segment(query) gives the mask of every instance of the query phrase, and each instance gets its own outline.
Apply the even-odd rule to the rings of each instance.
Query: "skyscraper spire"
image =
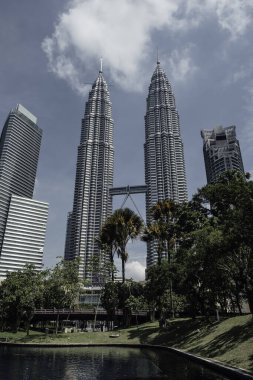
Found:
[[[73,210],[68,216],[68,222],[65,249],[65,259],[71,259],[77,257],[81,258],[80,271],[80,276],[86,279],[90,279],[93,283],[97,281],[92,272],[91,265],[94,257],[100,259],[100,250],[99,245],[96,239],[98,236],[102,226],[112,210],[111,198],[109,193],[109,189],[113,184],[113,165],[114,159],[113,136],[114,122],[113,124],[110,98],[107,84],[102,74],[102,61],[99,74],[93,85],[86,103],[84,116],[82,123],[80,144],[78,150]]]
[[[165,73],[162,69],[157,56],[157,65],[152,76],[147,99],[147,109],[145,117],[145,142],[144,146],[145,158],[145,179],[147,187],[146,202],[147,224],[152,221],[150,210],[152,206],[160,200],[171,199],[179,203],[187,200],[187,195],[185,169],[182,138],[181,140],[179,117],[175,103],[175,99],[169,82]],[[156,250],[153,244],[148,244],[147,266],[154,264],[157,259],[157,255]]]
[[[160,64],[159,57],[159,50],[157,46],[157,64]]]
[[[103,59],[101,56],[100,61],[100,69],[99,73],[102,73],[103,71]]]

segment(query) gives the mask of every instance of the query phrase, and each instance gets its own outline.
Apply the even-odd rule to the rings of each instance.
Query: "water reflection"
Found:
[[[0,379],[14,380],[18,379],[23,380],[56,380],[60,379],[65,380],[77,380],[81,379],[96,380],[145,379],[202,380],[223,380],[224,378],[202,368],[195,364],[191,364],[186,360],[165,351],[142,350],[135,348],[106,347],[58,348],[40,348],[18,347],[0,347]]]

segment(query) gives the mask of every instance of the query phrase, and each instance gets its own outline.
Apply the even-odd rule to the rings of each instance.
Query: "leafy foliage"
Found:
[[[105,264],[103,270],[110,275],[112,281],[105,283],[101,298],[103,307],[107,310],[108,318],[114,319],[116,308],[123,309],[125,326],[130,323],[132,312],[146,306],[152,315],[156,311],[162,319],[180,313],[193,316],[214,314],[218,308],[222,313],[242,311],[242,304],[246,299],[253,314],[253,182],[239,172],[226,172],[216,183],[208,185],[199,190],[190,203],[176,204],[170,200],[159,201],[152,210],[153,222],[144,229],[142,239],[148,242],[155,242],[158,255],[158,263],[148,269],[145,287],[133,281],[125,281],[125,266],[128,256],[126,248],[129,241],[138,237],[143,227],[141,219],[132,211],[128,209],[116,210],[105,223],[98,240],[102,251],[110,258],[108,269]],[[31,319],[36,308],[73,308],[77,302],[82,283],[79,278],[79,259],[69,261],[61,261],[51,270],[36,272],[32,266],[27,266],[21,271],[10,273],[0,285],[0,320],[2,328],[9,327],[16,331],[21,323],[25,324],[28,332]],[[114,283],[114,257],[117,253],[121,259],[123,283]],[[97,270],[101,270],[101,260]]]
[[[35,309],[40,308],[73,308],[77,302],[81,284],[78,276],[79,260],[66,261],[62,260],[52,269],[39,272],[35,270],[34,266],[30,265],[26,265],[23,270],[7,273],[7,277],[0,285],[0,318],[2,329],[9,327],[16,332],[22,322],[25,325],[28,333],[31,320],[34,314]]]
[[[45,272],[36,272],[33,265],[26,265],[22,271],[19,271],[8,273],[6,279],[1,283],[0,290],[0,308],[2,327],[10,327],[16,332],[21,322],[25,323],[28,335],[29,331],[30,322],[33,316],[35,309],[39,307],[43,304],[43,293]]]
[[[112,282],[114,279],[114,256],[116,252],[121,259],[122,265],[122,278],[125,283],[125,264],[128,258],[128,253],[126,249],[128,242],[137,238],[142,230],[143,224],[141,218],[131,210],[127,208],[123,209],[117,209],[107,220],[101,231],[99,239],[101,247],[105,249],[109,253],[112,270],[111,269]]]
[[[190,202],[176,206],[171,200],[160,201],[152,210],[154,222],[145,229],[144,240],[157,242],[158,258],[158,264],[148,270],[147,291],[148,304],[154,306],[161,315],[167,301],[167,311],[176,305],[172,297],[179,296],[185,305],[181,310],[193,316],[200,314],[205,315],[213,314],[218,307],[223,313],[237,311],[241,314],[243,301],[247,299],[251,312],[253,312],[253,196],[253,182],[239,172],[230,171],[223,174],[217,182],[206,186],[199,190]],[[163,259],[166,248],[169,265],[166,269]],[[173,282],[173,289],[170,289],[169,282]]]
[[[210,211],[210,218],[215,220],[217,227],[220,231],[223,237],[222,246],[222,254],[219,259],[219,267],[223,269],[229,279],[231,290],[236,300],[237,305],[240,310],[239,298],[247,298],[252,313],[253,311],[253,217],[253,182],[249,180],[248,175],[244,176],[240,172],[234,171],[230,171],[222,175],[217,183],[206,186],[199,191],[195,198],[200,203],[203,205],[209,202],[211,206]]]
[[[123,283],[115,282],[110,281],[106,283],[103,289],[101,299],[102,306],[106,309],[109,320],[114,320],[115,316],[115,310],[119,309],[123,310],[123,322],[125,326],[129,325],[131,321],[132,312],[144,309],[147,307],[145,298],[144,297],[144,290],[143,285],[134,281],[127,281]]]
[[[44,285],[43,304],[45,308],[55,308],[57,309],[66,307],[67,308],[73,308],[78,302],[78,297],[82,283],[79,278],[79,258],[72,260],[61,260],[54,268],[50,270]]]

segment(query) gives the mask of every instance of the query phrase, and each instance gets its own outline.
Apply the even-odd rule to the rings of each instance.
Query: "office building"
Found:
[[[241,154],[239,142],[236,136],[236,126],[225,127],[220,126],[211,130],[201,130],[201,136],[203,140],[203,150],[205,165],[207,180],[208,183],[212,183],[216,181],[222,173],[228,170],[238,170],[244,173],[244,169]]]
[[[82,122],[80,144],[78,148],[73,208],[73,210],[68,216],[67,229],[65,247],[65,259],[72,259],[76,257],[80,257],[80,277],[90,280],[92,284],[100,282],[92,270],[92,263],[94,258],[103,260],[99,246],[96,240],[100,232],[102,226],[112,211],[112,206],[111,197],[109,191],[113,184],[113,165],[114,161],[113,132],[114,125],[112,117],[112,108],[108,88],[101,69],[98,76],[93,85],[86,103],[84,116]],[[104,265],[101,261],[100,266]]]
[[[36,270],[42,270],[43,251],[45,239],[48,210],[48,204],[31,199],[14,195],[12,194],[9,207],[8,215],[1,252],[0,261],[0,278],[5,278],[7,270],[8,272],[15,271],[23,268],[25,263],[33,264]]]
[[[179,203],[187,201],[187,192],[185,168],[182,138],[181,139],[179,117],[175,102],[175,98],[173,94],[171,86],[165,73],[162,69],[159,61],[152,76],[147,99],[147,105],[145,119],[145,142],[144,146],[145,164],[145,180],[147,188],[146,199],[146,208],[147,224],[152,222],[150,210],[159,200],[171,199]],[[155,244],[150,242],[147,248],[147,267],[156,263],[157,259],[157,250]]]
[[[27,198],[31,200],[33,196],[38,160],[42,135],[42,131],[37,125],[37,118],[21,105],[19,103],[16,108],[10,111],[2,131],[0,142],[0,268],[2,275],[9,268],[17,268],[14,263],[11,264],[12,253],[8,251],[9,237],[10,229],[13,235],[13,227],[12,223],[14,223],[17,234],[17,239],[12,235],[13,242],[18,240],[23,233],[23,221],[20,225],[15,222],[15,210],[18,209],[16,217],[18,221],[20,211],[22,207],[17,207],[15,196],[19,197],[22,205],[21,198]],[[23,260],[23,265],[30,262],[27,255],[25,260]],[[32,235],[36,241],[36,234]],[[4,266],[8,261],[10,265]],[[8,259],[8,252],[11,256]],[[10,220],[8,220],[9,216],[10,211]],[[2,255],[5,257],[4,262]],[[30,257],[32,262],[34,260]]]

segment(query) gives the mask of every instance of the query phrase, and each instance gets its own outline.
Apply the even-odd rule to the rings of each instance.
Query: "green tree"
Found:
[[[107,312],[107,315],[108,321],[114,321],[115,319],[115,312],[119,305],[119,295],[118,288],[119,284],[111,281],[105,284],[101,295],[101,304]]]
[[[45,284],[43,297],[44,299],[44,308],[73,308],[78,302],[78,298],[80,290],[83,284],[79,277],[79,258],[72,260],[62,260],[53,268],[49,270],[47,278]]]
[[[153,223],[146,226],[142,235],[141,240],[147,243],[154,242],[155,242],[156,246],[157,256],[157,261],[158,265],[161,265],[162,260],[164,253],[166,250],[165,242],[166,232],[166,227],[163,223],[159,222],[153,222]]]
[[[182,301],[184,298],[182,290],[178,285],[180,283],[182,272],[186,270],[184,263],[177,258],[178,254],[176,254],[178,250],[187,252],[194,244],[194,237],[193,232],[202,228],[207,222],[207,213],[205,208],[198,202],[186,202],[182,204],[177,204],[171,200],[164,200],[157,203],[152,209],[153,217],[153,221],[145,230],[142,239],[145,241],[153,241],[157,244],[158,258],[158,266],[148,271],[148,286],[150,289],[150,295],[153,294],[153,289],[158,292],[149,301],[152,305],[156,296],[158,301],[156,307],[162,315],[162,309],[165,309],[173,316],[176,311],[175,305],[180,303],[182,309]],[[170,300],[169,305],[162,307],[162,298],[168,300],[168,293]],[[164,280],[160,281],[161,287],[156,280],[161,276],[166,276],[166,282],[164,285]],[[168,265],[164,265],[164,260],[161,260],[167,256]],[[166,292],[166,298],[163,297]],[[180,302],[176,301],[180,299]]]
[[[34,266],[30,265],[26,265],[23,270],[7,273],[7,278],[0,284],[0,296],[1,300],[0,304],[2,321],[5,325],[10,325],[16,332],[22,321],[25,325],[27,335],[29,335],[30,323],[36,308],[38,308],[42,305],[43,299],[44,279],[47,272],[39,272],[35,270]]]
[[[128,242],[131,240],[135,240],[140,234],[142,230],[143,223],[140,217],[131,210],[127,208],[123,209],[117,209],[109,218],[108,222],[111,227],[112,233],[114,237],[113,239],[113,246],[121,260],[122,264],[122,278],[123,284],[125,281],[125,264],[128,258],[128,254],[126,250]]]
[[[43,298],[44,308],[53,308],[57,309],[64,308],[73,309],[76,304],[78,304],[78,299],[80,291],[83,285],[83,281],[80,280],[79,275],[79,266],[80,260],[81,259],[77,258],[72,260],[66,260],[62,259],[53,269],[49,270],[48,276],[45,282]],[[59,315],[58,313],[56,324],[56,335],[58,331]]]
[[[171,278],[172,274],[171,267],[167,261],[163,260],[160,265],[154,265],[149,268],[147,272],[147,280],[145,286],[145,296],[151,315],[157,310],[159,318],[162,316],[163,303],[162,299],[164,295],[164,293],[168,291],[170,295],[170,308],[172,311],[171,298],[172,294],[171,293]]]
[[[111,281],[106,283],[102,291],[101,300],[102,305],[106,310],[108,315],[108,319],[114,321],[115,317],[115,313],[116,309],[121,309],[123,312],[123,322],[124,326],[128,326],[131,323],[132,311],[140,310],[146,307],[144,296],[144,290],[143,285],[137,282],[130,280],[132,281],[126,281],[123,283],[115,282],[117,283]]]
[[[109,256],[110,265],[106,267],[106,271],[108,271],[112,281],[114,281],[114,275],[116,270],[115,268],[114,261],[114,257],[117,250],[117,225],[114,220],[114,216],[110,216],[106,221],[102,228],[99,236],[97,240],[101,249],[104,253],[105,257]]]
[[[221,231],[210,224],[194,232],[193,242],[192,246],[186,249],[182,246],[179,248],[177,256],[177,287],[176,289],[179,294],[185,295],[186,299],[186,310],[193,316],[200,315],[208,315],[215,311],[215,305],[218,301],[222,302],[221,295],[224,297],[224,291],[226,291],[226,297],[229,297],[228,284],[223,272],[219,264],[222,256],[224,248],[222,244],[223,238]]]
[[[132,280],[124,282],[118,285],[119,307],[119,308],[123,310],[123,322],[125,326],[129,326],[131,324],[132,312],[139,302],[141,301],[144,291],[142,284],[139,283]]]
[[[150,225],[146,226],[145,233],[142,237],[142,240],[147,241],[154,241],[157,246],[158,261],[158,265],[161,265],[163,255],[167,256],[167,259],[170,267],[173,259],[174,254],[176,247],[177,237],[177,233],[176,222],[178,206],[173,200],[169,199],[164,199],[166,200],[158,201],[151,210],[153,221]],[[169,282],[170,304],[173,317],[174,316],[173,297],[172,295],[173,289],[171,272],[169,278]]]
[[[253,182],[249,180],[249,176],[236,171],[228,171],[222,175],[216,183],[205,186],[195,195],[195,200],[207,208],[210,203],[209,213],[211,218],[216,218],[217,224],[223,236],[223,244],[224,248],[223,261],[222,265],[226,274],[230,276],[231,283],[233,283],[238,295],[240,292],[244,294],[248,301],[251,312],[253,314],[253,217]],[[239,265],[234,265],[235,260]]]
[[[158,201],[151,210],[153,221],[146,229],[147,235],[150,234],[150,238],[158,242],[158,251],[160,251],[158,257],[159,258],[158,263],[161,264],[162,253],[166,253],[167,259],[170,264],[172,257],[176,242],[177,237],[177,233],[176,222],[178,206],[173,200],[169,199],[164,199],[166,200]]]

